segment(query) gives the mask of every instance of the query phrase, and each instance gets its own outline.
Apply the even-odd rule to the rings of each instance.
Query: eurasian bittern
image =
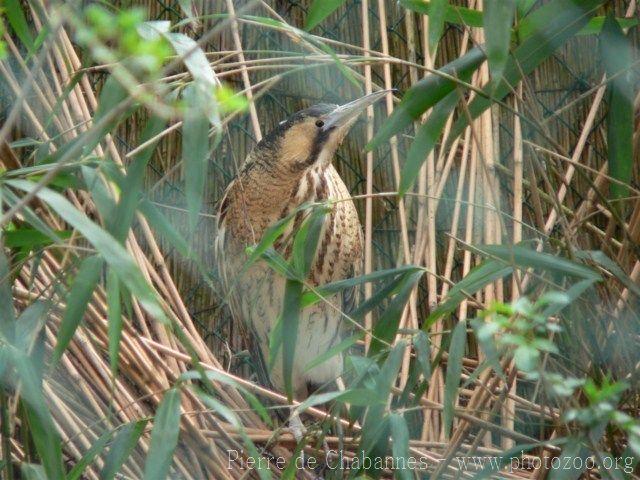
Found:
[[[324,222],[308,281],[315,286],[355,276],[360,273],[363,248],[361,228],[356,209],[347,188],[332,164],[335,152],[360,113],[388,93],[382,90],[341,106],[325,104],[316,105],[296,113],[282,122],[253,149],[246,159],[237,177],[228,187],[219,208],[216,247],[219,266],[229,299],[233,317],[251,329],[258,351],[251,351],[263,368],[269,353],[269,336],[282,310],[285,280],[264,262],[255,263],[238,278],[247,259],[245,248],[260,241],[267,227],[288,215],[303,203],[342,199],[347,200],[334,203]],[[303,310],[300,316],[292,380],[295,397],[302,400],[319,386],[336,380],[343,372],[343,360],[340,354],[309,370],[304,369],[308,364],[340,342],[345,331],[340,311],[349,310],[354,300],[353,292],[343,292],[328,299],[332,304],[321,302]],[[276,388],[283,390],[282,357],[280,353],[267,379]],[[275,245],[284,254],[294,235],[295,226],[291,225]]]

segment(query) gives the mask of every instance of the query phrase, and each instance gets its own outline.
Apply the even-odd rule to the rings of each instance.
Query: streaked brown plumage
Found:
[[[318,105],[294,114],[261,141],[247,157],[238,176],[228,187],[219,209],[216,248],[219,267],[234,318],[252,331],[257,351],[251,351],[253,355],[262,357],[260,362],[263,367],[269,353],[269,333],[275,325],[282,308],[285,280],[263,262],[254,263],[239,279],[239,274],[246,261],[246,247],[259,242],[267,227],[287,215],[304,202],[334,199],[349,199],[335,204],[326,216],[308,281],[316,286],[360,274],[363,245],[361,227],[357,212],[346,187],[331,162],[337,149],[360,111],[384,95],[379,92],[339,107],[335,105]],[[302,311],[298,330],[293,377],[294,394],[298,398],[304,398],[316,387],[336,379],[342,374],[342,357],[338,355],[306,372],[306,365],[342,340],[345,327],[340,311],[348,311],[353,300],[353,292],[344,292],[330,298],[331,306],[324,301]],[[285,255],[301,219],[299,214],[275,245],[278,250]],[[283,390],[281,353],[276,360],[269,379],[272,385]]]

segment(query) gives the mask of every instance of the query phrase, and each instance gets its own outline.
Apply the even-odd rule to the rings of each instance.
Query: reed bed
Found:
[[[412,146],[439,104],[420,113],[377,145],[374,140],[402,107],[404,94],[451,62],[487,43],[486,31],[448,18],[434,44],[435,10],[428,15],[413,1],[346,1],[309,33],[303,30],[314,10],[307,2],[136,2],[148,20],[169,20],[176,30],[195,40],[215,79],[247,97],[246,110],[226,112],[215,126],[200,208],[194,212],[189,198],[182,143],[186,118],[174,113],[171,104],[144,102],[144,93],[154,98],[199,81],[181,53],[174,53],[154,84],[131,87],[145,105],[105,130],[97,128],[110,119],[100,109],[109,80],[119,75],[116,63],[96,61],[78,39],[79,24],[60,16],[65,4],[36,0],[6,6],[20,9],[33,38],[44,31],[41,46],[29,48],[14,18],[2,36],[7,52],[0,64],[4,100],[0,143],[3,178],[4,297],[10,291],[27,365],[41,365],[42,381],[29,391],[29,376],[4,372],[2,399],[2,478],[29,477],[32,468],[49,478],[115,478],[153,478],[153,461],[166,461],[170,478],[316,478],[313,468],[276,467],[274,458],[293,466],[303,448],[307,457],[358,458],[372,422],[320,404],[305,408],[308,442],[300,446],[274,412],[292,406],[283,392],[270,391],[254,382],[252,359],[225,306],[213,262],[216,204],[251,147],[290,112],[318,102],[339,103],[379,89],[396,89],[381,106],[371,107],[340,150],[335,164],[354,196],[365,232],[364,274],[414,265],[425,271],[412,286],[387,350],[401,349],[401,358],[382,413],[390,422],[381,456],[424,459],[423,469],[382,468],[365,473],[377,478],[455,478],[491,475],[500,478],[564,478],[550,465],[553,458],[596,458],[589,471],[572,471],[575,477],[609,478],[604,457],[638,455],[638,424],[607,417],[608,433],[567,414],[597,407],[583,380],[590,378],[603,390],[618,381],[627,387],[603,400],[632,419],[638,417],[638,278],[640,274],[640,194],[638,162],[632,161],[628,181],[610,168],[610,79],[596,54],[599,30],[574,36],[518,81],[505,96],[476,116],[472,107],[491,82],[493,65],[484,61],[460,86],[431,149],[407,186],[406,173]],[[504,308],[528,297],[533,302],[551,291],[572,295],[575,277],[590,282],[566,310],[551,312],[543,337],[559,347],[536,353],[537,377],[522,368],[513,345],[494,359],[481,339],[481,326],[505,316],[514,321],[528,314]],[[119,182],[151,144],[154,150],[140,178],[142,198],[157,211],[151,222],[148,207],[136,209],[121,244],[156,300],[137,294],[84,229],[89,222],[109,232],[109,205],[127,197]],[[591,15],[636,19],[636,1],[600,4]],[[63,238],[20,249],[11,231],[64,233]],[[460,460],[475,457],[517,459],[517,467],[493,471]],[[370,334],[395,297],[388,296],[362,318]],[[167,107],[169,121],[149,137],[143,132],[159,109]],[[176,451],[159,448],[172,440],[172,411],[180,418]],[[56,470],[56,456],[42,445],[58,441],[64,466]],[[12,344],[0,359],[20,373],[21,363],[6,360],[20,349]],[[381,283],[365,283],[363,299],[377,298]],[[80,307],[82,322],[70,331],[65,318]],[[450,3],[482,12],[489,0]],[[70,170],[82,176],[84,182],[53,181]],[[418,344],[421,330],[428,339],[427,368]],[[349,469],[327,470],[324,478],[347,478]],[[557,377],[572,393],[553,398]],[[624,31],[631,46],[637,47],[635,23]],[[52,190],[69,202],[61,207],[43,192]],[[636,53],[628,70],[637,86]],[[69,215],[70,208],[82,214],[81,227]],[[492,342],[514,332],[504,325]],[[572,448],[591,441],[589,455]],[[627,193],[613,198],[610,192],[625,184]],[[461,119],[469,120],[458,135],[451,137]],[[373,338],[367,334],[358,342],[369,349]],[[245,468],[259,457],[264,468]],[[637,123],[633,124],[633,145],[638,145]],[[92,128],[103,134],[91,145]],[[395,444],[403,447],[385,449],[388,436]],[[96,289],[81,290],[94,277]],[[89,152],[73,141],[89,141]],[[31,191],[15,181],[31,180]],[[40,395],[46,400],[46,413],[38,405]],[[509,276],[496,273],[512,266]]]

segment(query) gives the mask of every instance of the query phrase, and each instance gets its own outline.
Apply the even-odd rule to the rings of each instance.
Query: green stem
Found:
[[[4,471],[6,480],[10,480],[13,479],[13,472],[11,454],[11,445],[10,414],[7,396],[1,386],[0,388],[0,418],[2,426],[1,437],[2,435],[2,451],[5,458]]]

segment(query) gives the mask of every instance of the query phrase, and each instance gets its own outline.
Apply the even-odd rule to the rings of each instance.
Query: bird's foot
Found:
[[[293,414],[289,421],[289,429],[296,441],[299,446],[301,442],[303,442],[305,437],[307,433],[307,429],[303,424],[300,418],[297,414]],[[300,465],[305,465],[306,463],[305,455],[304,451],[304,447],[302,446],[299,454],[300,458]]]
[[[307,429],[303,424],[299,416],[294,414],[290,419],[289,424],[289,429],[298,443],[304,438],[307,433]]]

